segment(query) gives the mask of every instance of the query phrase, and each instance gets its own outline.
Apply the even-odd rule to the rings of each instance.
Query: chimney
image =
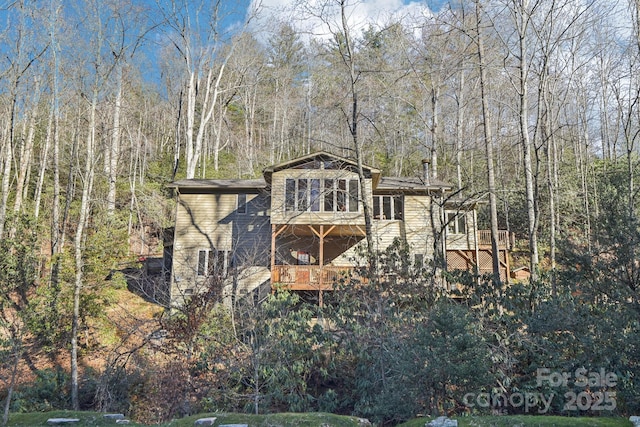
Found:
[[[422,161],[423,169],[423,178],[425,185],[429,185],[430,183],[430,174],[429,170],[430,160],[426,158],[425,157]]]

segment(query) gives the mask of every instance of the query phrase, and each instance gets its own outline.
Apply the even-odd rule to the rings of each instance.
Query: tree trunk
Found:
[[[116,204],[116,187],[118,164],[120,153],[120,138],[121,132],[120,125],[120,121],[122,98],[123,72],[121,64],[116,64],[116,93],[113,117],[113,127],[110,147],[107,152],[108,165],[107,166],[108,190],[107,198],[106,202],[107,206],[107,215],[113,216]]]
[[[97,89],[94,89],[89,119],[86,151],[87,157],[84,169],[83,185],[78,223],[74,240],[75,280],[73,302],[73,311],[71,337],[71,394],[72,406],[74,410],[79,410],[79,403],[78,392],[79,384],[78,361],[78,340],[80,317],[80,300],[84,277],[83,272],[84,267],[83,256],[84,229],[88,220],[90,209],[90,198],[92,191],[94,175],[94,150],[96,126],[96,114],[98,94]]]
[[[486,72],[484,45],[481,24],[481,14],[482,12],[479,0],[476,0],[475,4],[476,8],[476,34],[477,38],[476,43],[480,81],[481,100],[482,106],[483,130],[486,154],[487,170],[487,177],[489,198],[492,257],[493,281],[495,285],[501,284],[500,273],[499,243],[497,204],[494,163],[493,156],[493,138],[490,123],[490,116],[488,100],[487,87],[488,82]]]
[[[526,204],[528,221],[528,232],[530,256],[530,263],[531,281],[536,281],[538,277],[538,269],[539,259],[537,237],[538,219],[534,188],[534,180],[532,156],[532,144],[529,136],[528,123],[529,109],[528,98],[529,94],[528,87],[529,82],[527,33],[528,21],[528,0],[519,0],[519,4],[514,6],[515,19],[519,38],[518,42],[519,72],[519,124],[522,144],[525,179]]]

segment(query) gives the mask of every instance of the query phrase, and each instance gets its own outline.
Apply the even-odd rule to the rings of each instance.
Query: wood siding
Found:
[[[265,194],[247,193],[246,202],[246,213],[237,213],[238,195],[234,192],[217,193],[183,194],[178,195],[173,252],[173,269],[171,281],[171,291],[172,299],[181,298],[187,293],[195,291],[204,284],[206,278],[197,274],[199,250],[225,251],[228,267],[238,268],[246,265],[269,266],[270,223],[268,213],[270,202],[269,196]]]
[[[304,212],[288,211],[285,210],[285,185],[286,179],[320,179],[321,181],[327,179],[335,179],[358,180],[358,175],[353,172],[342,170],[298,169],[289,169],[273,173],[271,191],[271,222],[275,224],[325,224],[364,225],[364,217],[362,203],[360,200],[358,212],[344,212],[340,211],[326,212],[321,211],[317,212],[312,212],[308,211]],[[371,198],[371,179],[367,179],[365,182],[368,197]],[[321,195],[324,195],[323,186],[321,183]]]

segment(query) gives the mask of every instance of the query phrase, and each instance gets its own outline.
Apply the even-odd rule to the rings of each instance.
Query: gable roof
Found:
[[[265,181],[269,183],[271,182],[271,178],[273,173],[283,170],[298,167],[313,162],[332,163],[336,163],[342,167],[348,167],[357,169],[358,165],[354,160],[339,156],[323,151],[319,151],[310,154],[273,165],[264,169],[263,174]],[[369,166],[363,165],[363,170],[366,176],[370,176],[372,179],[374,188],[378,184],[380,177],[380,170]]]
[[[380,183],[373,191],[423,191],[435,189],[451,190],[452,185],[431,177],[428,183],[421,178],[415,177],[382,177]]]
[[[259,190],[269,187],[273,173],[292,168],[317,167],[345,168],[357,171],[357,164],[354,160],[339,156],[323,151],[319,151],[310,154],[285,161],[265,168],[263,172],[263,178],[253,179],[184,179],[168,184],[169,188],[192,192],[205,191]],[[393,191],[408,192],[423,192],[429,190],[451,190],[453,186],[437,179],[431,178],[426,182],[420,177],[382,177],[379,169],[363,165],[365,176],[372,178],[372,186],[374,191],[389,192]]]
[[[249,189],[264,189],[267,185],[264,179],[260,178],[261,179],[184,179],[176,181],[167,185],[167,187],[176,189],[211,190],[218,190]]]

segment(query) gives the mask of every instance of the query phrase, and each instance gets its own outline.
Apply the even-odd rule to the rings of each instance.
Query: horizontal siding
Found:
[[[404,200],[404,207],[405,211],[404,216],[406,236],[407,241],[413,253],[420,253],[425,255],[425,258],[433,258],[433,233],[431,215],[431,198],[425,195],[405,195]]]
[[[358,180],[358,175],[353,172],[341,170],[288,169],[273,174],[272,178],[271,195],[271,221],[275,224],[337,224],[341,225],[352,224],[365,225],[362,202],[360,200],[358,212],[285,212],[285,187],[286,179],[297,179],[301,178],[314,179],[339,179]],[[365,181],[366,192],[369,202],[371,205],[372,184],[370,178]],[[321,192],[323,188],[323,184],[321,182]]]
[[[200,250],[212,249],[229,252],[229,261],[233,260],[236,266],[240,268],[247,264],[268,267],[270,244],[270,223],[268,213],[271,198],[266,194],[247,194],[246,203],[246,213],[237,213],[237,194],[229,193],[210,193],[208,194],[183,194],[179,196],[176,213],[173,259],[172,298],[181,295],[184,289],[195,288],[201,285],[202,279],[197,276],[198,254]]]
[[[474,211],[468,211],[464,213],[466,222],[466,234],[447,234],[446,239],[446,245],[448,250],[474,250],[476,245],[476,230],[474,218]]]

